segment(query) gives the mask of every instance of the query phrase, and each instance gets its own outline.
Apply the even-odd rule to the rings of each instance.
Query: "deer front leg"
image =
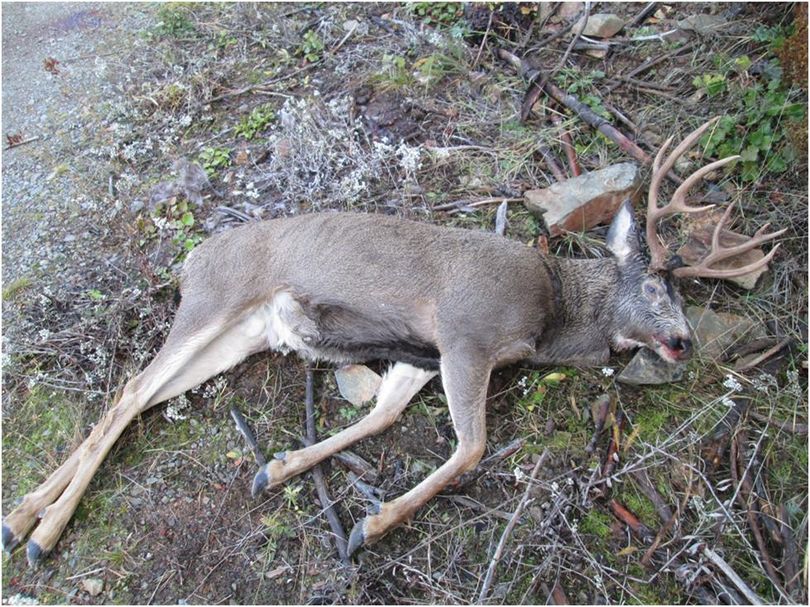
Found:
[[[451,417],[458,440],[457,447],[450,459],[415,487],[393,501],[374,505],[375,512],[357,523],[351,532],[348,544],[348,553],[352,554],[360,547],[378,540],[389,531],[410,519],[415,512],[458,476],[475,467],[483,455],[486,443],[485,410],[486,395],[491,369],[491,365],[478,363],[461,349],[442,358],[440,370]]]
[[[376,434],[393,424],[411,400],[427,382],[435,376],[436,372],[422,370],[405,363],[398,362],[383,377],[375,407],[368,415],[357,423],[329,438],[304,449],[276,454],[276,459],[263,466],[254,478],[252,492],[255,497],[264,490],[278,485],[292,477],[304,472],[335,453],[342,451],[363,438]]]

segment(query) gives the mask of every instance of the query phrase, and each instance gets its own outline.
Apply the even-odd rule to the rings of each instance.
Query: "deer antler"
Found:
[[[683,182],[676,190],[669,203],[662,207],[658,207],[658,193],[660,184],[666,174],[671,170],[678,158],[694,145],[704,132],[718,121],[720,117],[715,117],[702,125],[685,138],[662,163],[663,156],[674,138],[669,138],[662,146],[653,162],[653,172],[648,197],[648,205],[646,223],[646,234],[651,256],[651,268],[659,270],[665,269],[667,261],[667,250],[658,238],[657,223],[661,218],[678,212],[691,213],[706,211],[716,205],[708,205],[696,207],[687,205],[685,201],[687,192],[708,173],[739,158],[737,155],[724,158],[711,163],[699,169],[687,178]],[[773,257],[779,245],[775,246],[771,252],[762,259],[742,267],[721,270],[710,267],[718,261],[741,254],[783,234],[787,229],[765,234],[768,224],[759,229],[750,241],[733,247],[725,248],[720,247],[720,233],[730,214],[733,204],[730,204],[713,232],[711,251],[698,265],[677,268],[672,271],[673,275],[680,277],[695,276],[725,278],[746,274],[765,266]]]

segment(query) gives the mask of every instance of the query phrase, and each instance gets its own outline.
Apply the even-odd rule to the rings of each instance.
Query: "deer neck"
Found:
[[[613,318],[612,309],[618,285],[618,270],[614,259],[578,260],[549,258],[549,268],[554,276],[556,313],[553,323],[537,342],[536,354],[531,361],[537,364],[574,364],[593,365],[604,364],[609,358]]]

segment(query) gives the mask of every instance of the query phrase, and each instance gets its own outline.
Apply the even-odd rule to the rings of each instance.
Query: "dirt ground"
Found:
[[[548,186],[555,179],[540,150],[546,146],[567,172],[561,136],[570,135],[579,166],[588,171],[630,159],[621,149],[542,95],[524,121],[519,118],[528,84],[496,56],[497,47],[526,58],[653,154],[670,134],[678,140],[713,115],[728,116],[728,129],[675,166],[682,176],[713,158],[743,152],[739,166],[711,176],[713,201],[739,203],[736,229],[749,235],[766,222],[789,228],[770,270],[750,292],[718,280],[682,281],[685,302],[756,323],[720,353],[698,352],[680,382],[637,389],[614,381],[631,356],[618,354],[607,368],[506,369],[493,376],[488,402],[488,455],[519,439],[521,447],[459,490],[438,496],[409,523],[361,552],[351,564],[341,563],[310,474],[254,500],[249,492],[256,465],[228,413],[234,404],[245,414],[265,454],[297,447],[303,431],[304,365],[292,356],[259,354],[178,399],[151,409],[129,427],[107,457],[50,557],[37,568],[28,568],[23,548],[3,556],[2,603],[85,604],[316,604],[477,603],[497,545],[525,492],[530,501],[508,538],[487,597],[488,603],[736,603],[748,595],[710,559],[719,554],[751,591],[769,603],[807,602],[807,179],[806,74],[807,47],[790,37],[807,22],[786,4],[662,4],[637,20],[645,4],[591,3],[590,13],[613,12],[626,23],[604,56],[571,45],[570,27],[583,7],[578,4],[240,4],[6,3],[2,4],[3,96],[2,210],[3,350],[2,507],[5,516],[78,446],[127,380],[150,361],[166,336],[176,304],[177,278],[185,255],[207,236],[251,220],[335,209],[383,213],[478,230],[494,229],[496,202],[510,198],[506,236],[533,245],[545,228],[520,203],[524,190]],[[375,483],[390,499],[405,492],[448,458],[456,441],[439,380],[433,380],[391,429],[353,449],[378,473]],[[324,437],[351,424],[367,411],[340,398],[331,366],[315,369],[317,432]],[[340,464],[328,461],[324,472],[346,531],[365,515],[367,504]],[[548,240],[552,255],[603,256],[604,227]],[[594,437],[595,404],[606,393],[613,401],[605,431]],[[776,345],[780,347],[742,371],[733,355],[757,355]],[[543,451],[547,462],[531,484],[527,478]],[[206,179],[185,168],[190,162],[206,170]],[[683,240],[674,221],[666,236]],[[605,476],[607,458],[619,459]]]

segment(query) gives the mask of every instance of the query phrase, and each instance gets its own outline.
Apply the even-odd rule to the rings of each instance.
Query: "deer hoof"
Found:
[[[11,554],[12,550],[18,545],[19,541],[9,527],[4,523],[2,526],[2,545],[4,550],[9,554]]]
[[[48,552],[43,550],[35,540],[29,540],[27,547],[27,559],[30,566],[35,567],[47,556]]]
[[[356,523],[349,536],[347,548],[347,555],[351,556],[361,547],[365,544],[365,531],[364,529],[367,518],[365,518]]]
[[[253,480],[251,491],[252,497],[256,498],[262,493],[267,486],[268,482],[268,476],[266,470],[266,466],[263,466],[256,474]]]

